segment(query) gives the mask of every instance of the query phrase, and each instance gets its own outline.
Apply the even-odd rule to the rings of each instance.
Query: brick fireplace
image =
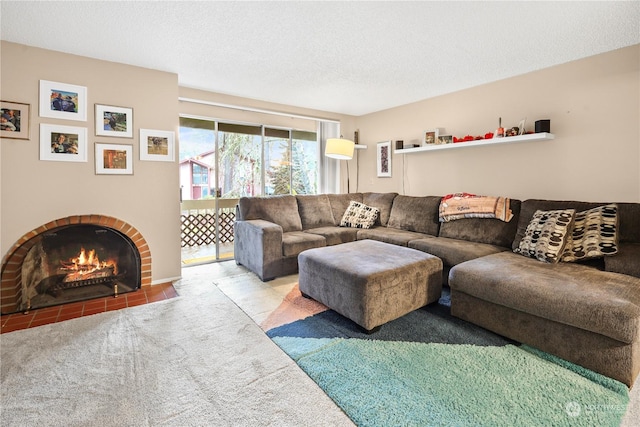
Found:
[[[119,219],[103,215],[77,215],[55,220],[41,226],[23,235],[11,248],[7,253],[2,262],[0,294],[0,309],[2,314],[18,312],[30,308],[25,301],[30,301],[31,296],[24,294],[34,291],[28,287],[29,278],[23,278],[24,271],[31,271],[31,263],[37,266],[38,260],[34,260],[33,253],[41,248],[47,246],[47,241],[51,240],[51,236],[63,236],[66,231],[75,228],[86,230],[101,236],[112,234],[120,237],[130,245],[132,251],[135,255],[135,269],[131,268],[131,262],[125,263],[125,268],[121,268],[120,276],[131,275],[130,270],[135,270],[137,275],[132,286],[151,286],[151,255],[147,242],[139,231],[131,225]],[[56,285],[49,288],[49,293],[54,289],[63,287],[62,280],[58,280]],[[87,289],[93,286],[93,282],[85,280],[81,286],[87,285]],[[108,271],[107,261],[103,261],[104,266],[103,270]],[[68,291],[62,290],[52,294],[64,293]],[[106,279],[97,278],[96,283]],[[119,292],[116,281],[115,292]],[[68,265],[76,263],[75,257],[73,263],[69,262]],[[125,285],[120,288],[129,289]],[[73,289],[68,292],[77,292]],[[133,280],[128,276],[129,281]]]

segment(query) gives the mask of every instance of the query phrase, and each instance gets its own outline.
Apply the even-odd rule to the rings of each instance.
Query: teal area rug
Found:
[[[358,426],[618,426],[625,413],[629,400],[627,387],[621,383],[527,346],[523,346],[450,316],[446,299],[382,326],[381,331],[366,336],[349,320],[329,309],[271,329],[266,332],[345,412]],[[295,298],[289,298],[289,305],[295,305]]]

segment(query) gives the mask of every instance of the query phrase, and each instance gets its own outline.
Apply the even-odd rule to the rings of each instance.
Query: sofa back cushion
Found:
[[[439,205],[441,198],[436,196],[414,197],[412,196],[398,195],[394,199],[387,227],[423,233],[435,236],[437,236],[439,228],[438,211]]]
[[[619,228],[618,233],[619,243],[640,243],[640,203],[617,203],[618,207],[618,216]]]
[[[245,220],[249,220],[260,219],[272,222],[279,225],[283,228],[283,232],[296,231],[302,231],[302,226],[296,197],[291,195],[276,195],[278,196],[254,197],[244,197],[240,198],[238,205],[240,213],[240,219]]]
[[[334,221],[332,225],[339,226],[345,212],[349,206],[351,201],[362,203],[363,199],[362,193],[349,193],[345,194],[327,194],[330,204]]]
[[[328,197],[325,193],[318,195],[297,195],[298,209],[303,230],[334,225],[335,221],[334,220],[330,202]]]
[[[493,245],[507,248],[511,248],[518,227],[522,201],[515,199],[510,199],[510,208],[514,216],[508,223],[504,221],[492,218],[465,218],[441,223],[439,233],[439,237],[443,237]]]
[[[389,219],[393,202],[398,193],[364,193],[362,203],[368,206],[378,208],[380,211],[379,217],[376,221],[375,225],[387,226]]]

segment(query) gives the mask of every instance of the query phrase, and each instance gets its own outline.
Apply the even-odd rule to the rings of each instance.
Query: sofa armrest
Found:
[[[282,259],[282,243],[283,231],[282,227],[274,223],[264,220],[235,221],[234,232],[234,256],[237,264],[243,265],[256,274],[264,281],[269,280],[277,276],[281,267]]]

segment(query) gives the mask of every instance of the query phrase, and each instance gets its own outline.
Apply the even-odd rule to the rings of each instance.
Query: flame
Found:
[[[113,259],[109,259],[105,261],[100,260],[94,249],[87,251],[82,247],[77,257],[71,258],[70,262],[62,262],[62,270],[68,273],[64,280],[65,282],[81,280],[88,278],[105,277],[118,274],[117,260]]]

